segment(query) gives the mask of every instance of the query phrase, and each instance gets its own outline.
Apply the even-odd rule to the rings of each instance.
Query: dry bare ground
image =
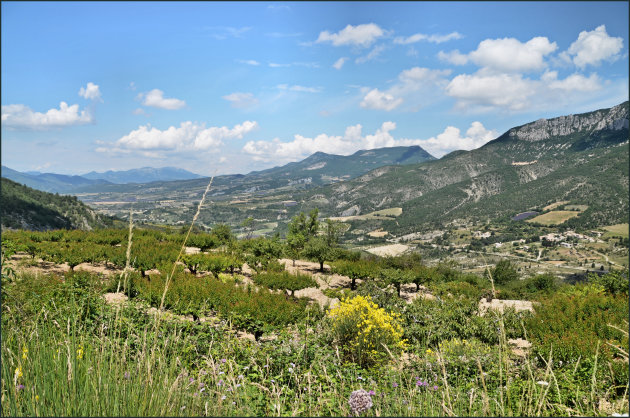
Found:
[[[379,256],[396,256],[406,251],[410,247],[402,244],[393,244],[384,246],[374,247],[366,250],[366,251]]]
[[[494,299],[490,302],[487,302],[486,299],[481,299],[479,303],[479,315],[482,316],[485,314],[488,309],[496,310],[502,313],[506,307],[513,307],[517,312],[526,310],[532,312],[534,311],[533,304],[534,302],[522,300],[504,300]]]

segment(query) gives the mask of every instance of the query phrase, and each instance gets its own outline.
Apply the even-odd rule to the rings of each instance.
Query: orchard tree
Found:
[[[318,209],[313,209],[310,213],[308,217],[302,212],[295,216],[288,225],[288,231],[286,239],[286,255],[291,258],[295,267],[295,260],[300,257],[308,240],[316,236],[319,230]]]

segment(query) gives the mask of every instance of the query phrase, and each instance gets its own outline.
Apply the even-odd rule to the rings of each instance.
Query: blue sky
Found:
[[[614,106],[628,99],[628,2],[201,2],[2,2],[1,43],[2,164],[17,170],[80,174],[92,171],[174,166],[205,175],[248,172],[300,160],[317,151],[348,155],[360,149],[418,144],[437,157],[455,149],[475,149],[512,127],[538,119]]]

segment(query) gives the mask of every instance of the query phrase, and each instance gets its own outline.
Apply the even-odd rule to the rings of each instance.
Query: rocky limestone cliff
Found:
[[[583,114],[563,116],[551,119],[540,119],[536,121],[510,130],[509,137],[531,142],[544,140],[552,137],[569,135],[573,133],[583,131],[614,130],[629,129],[629,112],[628,101],[609,109],[605,109]]]

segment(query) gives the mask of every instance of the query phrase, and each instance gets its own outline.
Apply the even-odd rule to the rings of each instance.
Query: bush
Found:
[[[618,325],[623,324],[629,314],[628,301],[626,296],[606,294],[602,287],[590,284],[586,285],[579,284],[565,291],[557,293],[541,301],[541,305],[535,308],[537,314],[526,321],[526,327],[532,346],[533,353],[542,358],[547,359],[552,348],[554,361],[562,361],[565,366],[574,367],[579,358],[584,365],[594,361],[599,340],[599,363],[604,371],[608,361],[615,370],[615,381],[627,383],[627,363],[620,363],[611,360],[619,357],[618,351],[605,342],[621,347],[628,352],[628,338],[607,324]]]
[[[398,353],[406,348],[406,342],[403,338],[403,330],[400,319],[399,314],[386,312],[383,308],[379,308],[369,297],[356,296],[352,299],[345,299],[335,308],[330,310],[327,315],[331,322],[333,332],[340,347],[348,359],[362,366],[367,366],[381,362],[388,355],[385,346],[393,353]]]
[[[444,340],[438,344],[439,349],[446,372],[449,379],[458,380],[475,384],[475,378],[478,378],[479,372],[477,361],[481,364],[483,372],[491,374],[498,374],[498,351],[476,339],[469,339],[452,338],[454,339]],[[425,353],[428,361],[432,363],[429,367],[435,370],[440,370],[440,366],[437,359],[437,353],[429,348]],[[486,381],[489,380],[486,376]]]
[[[518,279],[518,273],[516,269],[513,265],[509,260],[500,260],[496,265],[491,272],[491,276],[493,280],[495,285],[503,285]],[[484,275],[488,276],[488,271],[486,271]]]
[[[615,295],[615,294],[628,295],[629,286],[628,269],[622,272],[618,271],[612,271],[602,276],[592,273],[588,277],[589,282],[602,286],[606,292]]]

